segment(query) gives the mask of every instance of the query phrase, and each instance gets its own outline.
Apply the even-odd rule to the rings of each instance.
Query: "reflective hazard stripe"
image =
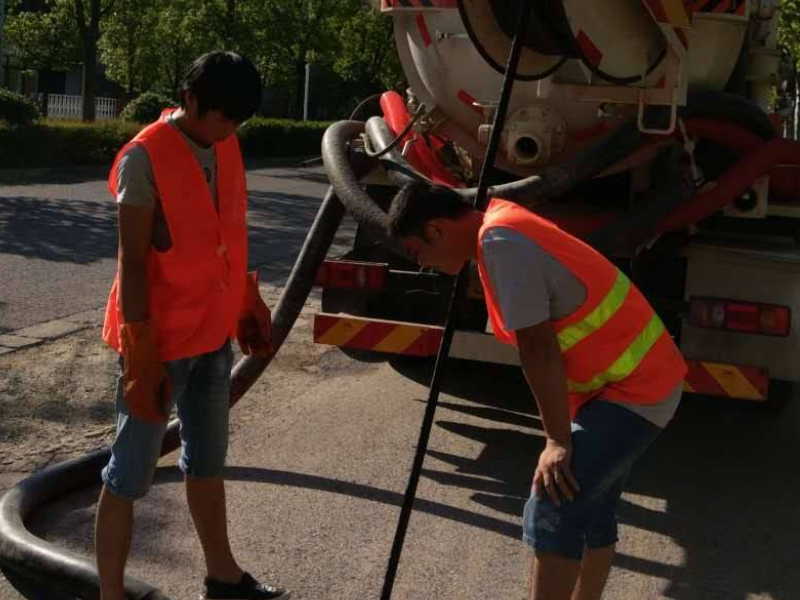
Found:
[[[437,326],[362,318],[349,315],[337,315],[325,313],[317,313],[314,318],[314,341],[318,343],[374,351],[419,356],[434,356],[438,350],[444,329]]]
[[[706,395],[760,401],[766,400],[768,396],[769,384],[769,373],[764,369],[756,367],[694,360],[687,361],[688,371],[684,384],[685,391]]]
[[[566,352],[575,345],[601,327],[617,312],[624,302],[630,290],[630,281],[621,271],[617,269],[617,277],[609,292],[597,307],[582,320],[563,329],[556,335],[562,352]]]
[[[665,327],[659,317],[654,314],[649,323],[620,356],[605,370],[586,382],[578,382],[568,379],[568,388],[570,392],[579,393],[589,393],[600,389],[609,383],[623,380],[633,372],[641,363],[652,347],[665,331]]]

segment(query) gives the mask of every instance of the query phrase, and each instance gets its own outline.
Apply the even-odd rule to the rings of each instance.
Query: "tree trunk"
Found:
[[[302,119],[305,87],[305,60],[295,60],[295,77],[296,81],[295,90],[295,100],[293,110],[292,118],[299,120]]]
[[[793,133],[792,131],[794,140],[800,140],[800,70],[795,66],[794,89]]]

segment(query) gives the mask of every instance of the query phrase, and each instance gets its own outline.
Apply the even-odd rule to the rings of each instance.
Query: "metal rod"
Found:
[[[437,356],[431,381],[429,395],[416,450],[385,576],[380,600],[390,600],[408,526],[424,459],[437,406],[440,387],[454,332],[453,308],[456,300],[462,292],[467,282],[467,276],[464,269],[457,278],[452,290],[445,329]],[[501,133],[513,85],[514,75],[517,70],[522,45],[533,2],[527,1],[521,3],[521,13],[508,62],[501,95],[479,182],[479,189],[475,199],[475,208],[482,209],[485,205],[486,187],[486,175],[489,166],[494,163]]]

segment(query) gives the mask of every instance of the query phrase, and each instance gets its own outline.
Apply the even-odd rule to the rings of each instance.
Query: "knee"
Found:
[[[538,554],[552,554],[561,557],[574,560],[581,560],[585,543],[585,532],[575,515],[572,514],[569,504],[555,505],[549,499],[533,494],[529,499],[526,504],[523,516],[523,540]]]

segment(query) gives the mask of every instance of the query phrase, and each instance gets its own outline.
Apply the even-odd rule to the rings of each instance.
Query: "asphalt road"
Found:
[[[274,364],[234,410],[228,467],[231,538],[244,567],[293,588],[297,600],[378,598],[423,411],[429,366],[415,362],[356,362],[339,351],[310,344],[311,302]],[[765,408],[688,397],[675,420],[638,465],[628,485],[620,511],[622,538],[605,599],[629,600],[672,598],[679,600],[800,599],[799,509],[800,404],[795,396],[782,406]],[[393,598],[415,600],[523,599],[527,554],[519,541],[521,510],[529,488],[532,466],[542,444],[541,426],[520,372],[512,368],[453,361],[446,377]],[[103,195],[100,181],[0,188],[2,301],[6,302],[3,327],[14,328],[99,306],[113,269],[113,206]],[[163,458],[151,494],[138,505],[130,573],[155,584],[176,600],[196,597],[202,577],[202,559],[190,525],[174,454]],[[267,275],[278,284],[286,274],[324,190],[318,170],[254,169],[250,173],[253,262],[268,264]],[[38,535],[90,556],[96,487],[67,496],[36,515],[29,525]],[[0,598],[19,598],[0,587]]]
[[[103,171],[82,169],[76,172],[43,173],[38,177],[25,176],[23,185],[10,185],[11,176],[0,177],[7,184],[0,184],[0,334],[103,306],[115,271],[117,235],[116,228],[116,207],[107,190]],[[322,168],[259,168],[254,164],[248,172],[250,240],[250,265],[263,267],[261,281],[280,284],[286,277],[327,186]]]

